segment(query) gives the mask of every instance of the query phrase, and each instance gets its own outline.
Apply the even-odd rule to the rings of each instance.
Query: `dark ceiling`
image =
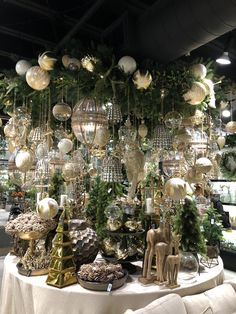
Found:
[[[14,67],[17,60],[24,58],[36,58],[38,54],[47,50],[61,52],[68,42],[73,38],[85,43],[93,42],[97,43],[101,42],[113,46],[118,57],[124,54],[132,54],[139,62],[143,59],[154,59],[161,62],[168,62],[184,56],[190,52],[190,58],[201,56],[214,59],[223,52],[225,44],[228,43],[229,53],[232,62],[231,66],[217,66],[218,73],[227,75],[236,80],[236,30],[236,0],[190,0],[81,0],[68,0],[64,1],[54,0],[0,0],[0,40],[1,44],[0,55],[0,69]]]

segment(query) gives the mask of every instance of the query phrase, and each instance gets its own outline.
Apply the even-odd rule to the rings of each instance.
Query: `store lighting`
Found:
[[[226,109],[222,111],[222,116],[226,118],[229,118],[231,116],[231,112],[227,109]]]
[[[231,64],[231,62],[229,58],[228,52],[224,51],[222,55],[218,58],[217,57],[216,62],[222,65],[226,65]]]

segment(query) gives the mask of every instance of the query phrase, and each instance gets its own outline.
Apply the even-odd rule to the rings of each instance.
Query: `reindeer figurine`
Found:
[[[153,257],[156,253],[156,245],[159,243],[163,243],[167,245],[168,245],[169,240],[170,228],[169,223],[168,225],[161,223],[160,222],[160,227],[156,229],[150,229],[147,233],[146,239],[147,245],[147,247],[145,253],[143,267],[142,277],[139,277],[139,281],[145,284],[147,284],[152,282],[156,279],[155,278],[151,273],[151,269],[152,265]],[[161,271],[164,268],[160,267]],[[162,276],[163,272],[162,274],[161,272],[161,278]]]
[[[180,235],[172,234],[172,238],[170,246],[170,253],[167,257],[166,262],[167,280],[168,279],[166,286],[172,289],[176,288],[180,286],[177,282],[177,278],[180,264],[179,245],[180,239]]]

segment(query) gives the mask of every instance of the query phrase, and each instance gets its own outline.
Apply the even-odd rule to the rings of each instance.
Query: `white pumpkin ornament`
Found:
[[[144,74],[137,70],[134,74],[132,79],[137,89],[147,89],[150,85],[152,81],[152,77],[148,70],[145,74]]]
[[[49,85],[50,81],[50,76],[47,71],[43,70],[41,67],[37,66],[32,66],[26,73],[26,80],[29,86],[34,89],[37,90],[42,90],[44,89]]]
[[[39,216],[44,219],[50,219],[54,217],[55,217],[58,212],[59,207],[57,201],[51,198],[44,198],[38,202],[37,207],[36,209]]]
[[[178,200],[184,199],[187,194],[187,184],[183,179],[179,178],[170,178],[166,183],[164,189],[166,195],[170,198],[175,201],[180,201]]]
[[[236,121],[231,121],[227,123],[225,127],[226,132],[231,133],[235,133],[236,131]]]
[[[206,90],[206,88],[204,84],[200,82],[193,82],[193,83],[190,90],[187,91],[183,96],[184,100],[188,103],[192,105],[197,105],[201,103],[205,98],[207,93]]]
[[[29,171],[33,164],[34,160],[33,156],[30,150],[26,149],[19,150],[15,158],[15,162],[16,166],[21,172],[25,172]]]
[[[148,130],[147,125],[146,127],[145,122],[146,121],[142,120],[140,126],[139,124],[138,133],[141,138],[145,138],[147,136]]]
[[[108,142],[110,137],[110,133],[107,127],[103,127],[99,128],[96,132],[94,140],[94,144],[98,145],[101,148],[105,146]]]
[[[217,139],[217,143],[220,149],[221,149],[225,146],[226,140],[227,139],[223,136],[219,136]]]
[[[71,117],[72,111],[71,107],[66,103],[62,101],[62,102],[55,104],[52,111],[53,115],[57,120],[62,121],[66,121]]]
[[[202,173],[206,173],[210,172],[213,166],[212,161],[205,157],[200,157],[202,158],[197,159],[195,163],[195,168],[197,172]]]
[[[66,138],[64,138],[60,140],[58,144],[59,151],[64,154],[66,154],[72,150],[73,146],[73,144],[71,140]]]
[[[31,68],[32,65],[30,64],[31,63],[25,60],[19,60],[16,64],[15,69],[17,74],[21,76],[25,75],[29,68]]]
[[[201,64],[195,64],[190,67],[190,71],[195,78],[197,79],[201,78],[199,79],[204,79],[206,77],[207,71],[207,67],[206,69],[205,65]]]
[[[39,55],[38,60],[38,62],[40,66],[43,70],[48,71],[53,70],[54,64],[56,63],[57,59],[55,58],[49,57],[48,54],[47,56],[48,52],[44,52],[43,54]]]
[[[126,74],[130,74],[134,73],[135,69],[136,71],[137,64],[134,58],[133,58],[129,56],[124,56],[119,60],[118,65],[118,67]]]

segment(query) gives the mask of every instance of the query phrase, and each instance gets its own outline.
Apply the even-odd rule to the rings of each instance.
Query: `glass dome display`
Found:
[[[198,274],[199,265],[197,260],[195,256],[190,252],[181,252],[180,266],[178,276],[178,282],[184,284],[186,284],[195,282]]]

